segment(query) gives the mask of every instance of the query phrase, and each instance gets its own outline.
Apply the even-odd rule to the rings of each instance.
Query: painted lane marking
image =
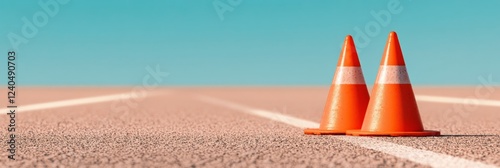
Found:
[[[440,96],[420,95],[416,95],[415,97],[417,101],[430,102],[441,103],[460,104],[478,105],[485,106],[491,106],[500,107],[500,101],[498,100],[477,99],[469,98],[464,98],[446,97]]]
[[[91,104],[96,103],[107,102],[115,100],[126,99],[136,98],[140,98],[141,96],[136,95],[130,92],[116,94],[101,96],[89,97],[85,98],[81,98],[66,100],[57,101],[44,103],[40,103],[28,105],[19,105],[17,109],[17,113],[21,112],[25,112],[39,110],[47,109],[64,107],[80,105]],[[0,111],[5,111],[10,109],[7,108],[2,108],[4,109],[0,109]]]

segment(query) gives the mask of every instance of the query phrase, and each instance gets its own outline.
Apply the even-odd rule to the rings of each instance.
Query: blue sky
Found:
[[[170,74],[160,84],[167,85],[330,85],[344,37],[349,33],[354,36],[367,83],[371,85],[375,79],[385,42],[390,31],[398,32],[412,83],[420,85],[474,85],[482,83],[479,78],[490,78],[495,84],[500,82],[500,1],[493,0],[475,1],[443,1],[387,0],[374,1],[320,0],[316,1],[300,0],[273,1],[263,0],[232,0],[152,0],[148,1],[130,0],[87,1],[79,0],[22,0],[18,1],[0,0],[0,51],[6,52],[14,47],[18,53],[18,84],[23,85],[138,85],[148,73],[146,67],[157,67]],[[23,20],[33,23],[38,32],[23,35],[23,28],[27,25]],[[50,14],[38,3],[57,4],[58,10]],[[15,46],[11,41],[13,34],[25,39]],[[49,5],[49,11],[55,11],[54,5]],[[222,13],[218,13],[213,3],[217,5]],[[0,82],[6,83],[4,77]]]

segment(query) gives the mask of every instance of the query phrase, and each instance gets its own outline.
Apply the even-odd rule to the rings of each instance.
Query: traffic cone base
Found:
[[[438,131],[426,130],[418,132],[374,132],[370,131],[354,130],[350,130],[346,132],[346,135],[359,136],[439,136],[440,134],[440,132]]]
[[[346,134],[346,130],[324,130],[320,129],[306,128],[308,129],[304,129],[304,134],[311,135],[344,135]]]

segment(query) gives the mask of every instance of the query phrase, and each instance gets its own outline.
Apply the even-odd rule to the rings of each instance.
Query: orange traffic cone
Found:
[[[369,95],[355,47],[352,37],[349,34],[345,39],[344,45],[342,49],[332,84],[330,88],[319,129],[305,129],[303,133],[307,134],[324,135],[331,134],[345,134],[346,131],[352,129],[360,129],[363,121],[364,116],[369,99]]]
[[[415,98],[409,78],[396,32],[391,32],[388,38],[378,74],[372,93],[372,98],[369,103],[361,130],[351,130],[347,131],[347,135],[364,136],[435,136],[440,135],[440,131],[432,131],[424,130]]]

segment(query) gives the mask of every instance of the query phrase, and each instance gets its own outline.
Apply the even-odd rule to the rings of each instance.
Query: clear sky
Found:
[[[18,83],[22,85],[138,85],[148,73],[146,67],[158,68],[170,74],[160,84],[167,85],[330,85],[342,43],[346,34],[352,34],[356,43],[366,80],[370,86],[374,82],[388,33],[393,30],[398,33],[412,83],[423,85],[475,85],[481,83],[480,77],[500,84],[500,0],[470,0],[451,1],[388,0],[366,1],[331,0],[214,0],[117,0],[95,1],[73,0],[0,0],[0,48],[6,61],[7,50],[15,48],[18,53]],[[2,63],[0,72],[5,72],[7,66]],[[6,83],[3,77],[0,82]]]

